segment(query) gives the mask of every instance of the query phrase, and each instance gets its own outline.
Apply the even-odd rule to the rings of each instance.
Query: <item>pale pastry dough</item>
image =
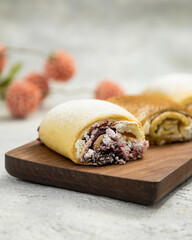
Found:
[[[160,145],[173,142],[184,141],[188,141],[192,139],[192,112],[186,107],[171,100],[167,98],[162,96],[148,95],[137,95],[133,96],[126,96],[114,97],[107,100],[111,102],[117,104],[122,107],[126,109],[134,115],[142,124],[145,134],[146,138],[149,139],[151,144],[156,144]]]
[[[126,161],[133,160],[137,158],[141,158],[143,153],[146,149],[148,144],[145,140],[144,133],[140,122],[130,113],[124,109],[116,105],[106,101],[96,100],[74,100],[58,105],[47,113],[42,120],[39,130],[39,138],[49,148],[79,164],[92,165],[101,165],[109,163],[125,163]],[[117,147],[122,151],[120,155],[118,155],[116,150],[111,149]]]

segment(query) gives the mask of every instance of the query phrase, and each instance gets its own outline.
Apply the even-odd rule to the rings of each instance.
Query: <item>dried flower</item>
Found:
[[[104,80],[100,82],[96,89],[94,94],[96,99],[106,100],[106,99],[111,97],[116,96],[124,95],[124,90],[116,83],[112,81],[108,80]]]
[[[1,43],[0,46],[0,74],[2,72],[5,66],[6,60],[6,50],[5,45],[4,47]]]
[[[13,116],[19,118],[24,118],[35,110],[38,106],[40,102],[41,95],[40,91],[37,87],[30,83],[23,81],[17,81],[19,82],[14,82],[9,85],[6,95],[6,102],[9,109]]]
[[[41,94],[41,100],[43,100],[46,96],[48,94],[49,88],[49,83],[47,77],[46,77],[42,74],[34,72],[33,72],[29,74],[28,74],[25,79],[26,81],[31,83],[33,84],[40,90]]]
[[[75,71],[75,64],[73,58],[67,53],[61,50],[57,50],[59,51],[54,52],[47,60],[45,64],[45,73],[48,78],[51,78],[57,81],[67,81],[74,75]]]

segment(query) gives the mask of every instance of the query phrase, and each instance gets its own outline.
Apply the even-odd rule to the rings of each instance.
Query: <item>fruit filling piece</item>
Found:
[[[83,138],[77,141],[75,145],[77,152],[77,157],[80,158],[80,161],[88,165],[93,165],[118,164],[124,164],[129,161],[131,161],[142,158],[143,153],[146,151],[149,145],[148,141],[142,140],[142,136],[135,136],[138,129],[138,125],[134,122],[122,121],[111,122],[106,120],[105,122],[97,123],[93,124],[88,131],[84,134]]]

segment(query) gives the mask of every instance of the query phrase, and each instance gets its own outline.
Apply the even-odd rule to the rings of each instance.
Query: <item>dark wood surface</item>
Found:
[[[41,184],[54,186],[77,191],[105,196],[126,201],[130,201],[148,205],[154,204],[162,198],[173,189],[192,175],[192,142],[151,147],[145,154],[143,159],[127,163],[124,165],[110,165],[99,167],[76,165],[71,161],[56,153],[37,141],[25,145],[8,152],[5,156],[5,165],[7,172],[11,175],[24,180]]]

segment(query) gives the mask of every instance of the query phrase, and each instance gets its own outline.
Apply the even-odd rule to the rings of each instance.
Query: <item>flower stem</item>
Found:
[[[9,85],[14,79],[17,74],[20,70],[22,66],[20,62],[13,64],[9,70],[8,74],[5,76],[0,76],[0,99],[4,99],[6,94],[6,91]]]
[[[22,47],[12,46],[6,46],[6,50],[9,52],[14,52],[12,51],[26,54],[30,54],[45,58],[45,56],[46,58],[48,54],[41,50],[29,48]]]

